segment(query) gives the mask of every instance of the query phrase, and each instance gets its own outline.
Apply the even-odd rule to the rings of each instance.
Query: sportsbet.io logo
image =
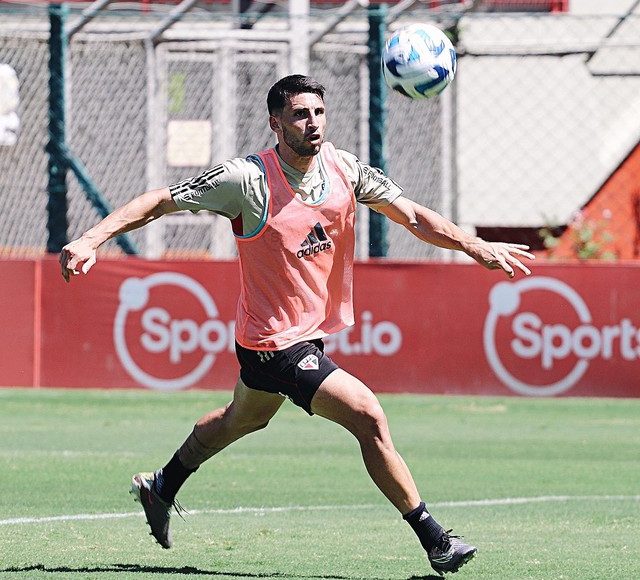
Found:
[[[591,361],[598,358],[605,360],[636,360],[640,358],[640,332],[627,317],[614,324],[598,326],[593,324],[592,314],[582,297],[570,286],[554,278],[534,277],[514,283],[501,282],[494,286],[489,294],[490,309],[485,321],[483,341],[486,355],[492,369],[503,383],[517,393],[530,396],[550,396],[562,393],[572,388],[587,372]],[[527,300],[534,293],[539,297],[537,301]],[[533,376],[539,378],[535,382],[531,380]]]
[[[218,309],[213,299],[202,285],[188,276],[173,272],[161,272],[142,278],[128,278],[121,284],[119,292],[119,306],[115,317],[113,334],[117,355],[129,375],[142,385],[158,390],[176,390],[191,386],[207,374],[216,360],[216,354],[234,349],[234,323],[220,320]],[[200,320],[194,320],[195,313],[201,313]],[[171,304],[172,313],[164,305]]]

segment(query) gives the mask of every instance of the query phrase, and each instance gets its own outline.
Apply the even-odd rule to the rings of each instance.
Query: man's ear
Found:
[[[277,132],[280,130],[280,126],[278,117],[274,115],[270,115],[269,118],[269,124],[272,131]]]

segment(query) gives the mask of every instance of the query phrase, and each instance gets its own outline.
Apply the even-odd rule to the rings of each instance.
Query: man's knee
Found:
[[[180,459],[185,467],[196,468],[207,460],[221,451],[230,443],[245,435],[266,427],[270,419],[259,415],[255,416],[240,415],[234,411],[232,403],[211,413],[196,423],[192,431],[178,451]]]
[[[267,427],[272,417],[272,413],[263,412],[259,409],[254,409],[250,412],[245,411],[240,412],[232,402],[225,410],[223,420],[229,430],[244,434],[247,434]]]
[[[248,434],[266,428],[271,420],[258,417],[245,418],[246,417],[236,426],[238,430],[244,434]]]
[[[352,423],[355,428],[355,435],[359,437],[364,437],[378,439],[385,439],[387,431],[387,418],[376,396],[372,394],[358,401],[354,408]]]

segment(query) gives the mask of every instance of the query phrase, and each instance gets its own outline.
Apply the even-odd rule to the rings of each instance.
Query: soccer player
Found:
[[[520,260],[533,258],[525,245],[488,242],[468,234],[438,214],[404,197],[400,188],[384,174],[324,140],[326,122],[323,86],[307,76],[293,75],[279,80],[268,92],[269,125],[277,137],[277,146],[247,157],[229,160],[195,177],[172,186],[144,193],[116,210],[61,251],[60,262],[65,281],[81,272],[86,274],[96,261],[96,250],[104,241],[178,210],[209,210],[229,218],[237,241],[242,281],[236,319],[236,350],[241,372],[230,403],[203,416],[165,466],[151,473],[133,475],[132,492],[143,508],[153,536],[163,548],[171,548],[170,517],[178,490],[201,465],[236,440],[267,425],[287,397],[311,415],[316,414],[342,425],[357,438],[368,473],[376,485],[414,530],[434,570],[440,573],[453,572],[473,557],[477,550],[446,531],[426,509],[407,466],[394,447],[384,413],[375,395],[365,384],[338,366],[323,352],[323,337],[353,324],[352,285],[356,201],[367,205],[407,228],[418,239],[441,247],[460,250],[487,268],[503,270],[509,277],[530,271]]]

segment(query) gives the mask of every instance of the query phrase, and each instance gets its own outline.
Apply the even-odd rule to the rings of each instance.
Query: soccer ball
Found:
[[[394,90],[412,99],[424,99],[436,96],[448,86],[455,76],[457,59],[455,50],[449,38],[436,26],[425,24],[413,24],[397,30],[386,42],[382,55],[382,68],[386,84]]]

